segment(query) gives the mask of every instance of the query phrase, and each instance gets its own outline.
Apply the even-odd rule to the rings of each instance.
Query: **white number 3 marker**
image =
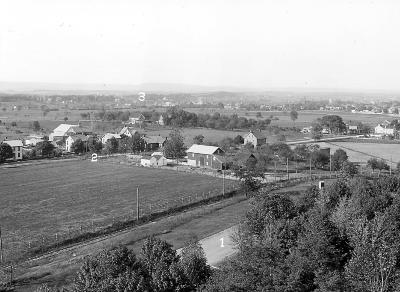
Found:
[[[221,247],[224,247],[224,238],[220,238],[221,243]]]

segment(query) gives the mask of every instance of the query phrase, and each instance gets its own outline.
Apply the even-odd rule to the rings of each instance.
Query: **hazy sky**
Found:
[[[0,81],[127,84],[136,84],[146,82],[179,83],[206,85],[228,85],[244,87],[287,87],[400,90],[400,0],[376,1],[306,0],[246,1],[191,0],[173,1],[164,0],[112,1],[31,0],[23,1],[14,0],[8,1],[0,0]]]

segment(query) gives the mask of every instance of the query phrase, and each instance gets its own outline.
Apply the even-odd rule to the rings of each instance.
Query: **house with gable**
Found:
[[[23,144],[21,140],[4,140],[2,143],[8,144],[12,149],[13,153],[13,159],[16,160],[22,160],[22,152]]]
[[[88,135],[92,134],[92,130],[90,128],[84,127],[78,124],[79,125],[65,124],[60,124],[59,126],[55,128],[51,134],[49,136],[49,141],[54,142],[58,142],[61,144],[65,143],[66,140],[69,136],[74,135]]]
[[[390,126],[390,124],[383,122],[385,123],[379,124],[374,128],[375,135],[376,134],[382,136],[396,136],[397,134],[397,132],[395,128]]]
[[[72,152],[72,147],[74,142],[75,143],[79,138],[85,145],[86,148],[90,136],[82,135],[78,134],[78,135],[69,136],[66,140],[65,144],[65,148],[67,152]]]
[[[255,147],[260,146],[266,144],[267,139],[265,135],[261,132],[256,132],[250,131],[244,138],[244,145],[248,144],[252,144]]]
[[[145,143],[145,146],[146,150],[156,150],[163,147],[168,138],[164,137],[163,137],[159,135],[157,136],[144,136],[143,139]]]
[[[133,127],[130,127],[127,126],[123,127],[119,133],[120,136],[124,135],[128,137],[132,137],[137,133],[139,133],[138,130]]]
[[[121,136],[119,134],[107,133],[101,137],[101,141],[104,146],[107,142],[109,140],[113,138],[118,139],[116,140],[121,139]]]
[[[59,126],[55,128],[51,134],[49,136],[49,141],[57,141],[62,140],[64,143],[68,136],[75,134],[74,128],[79,127],[79,125],[65,124],[60,124]]]
[[[129,119],[129,124],[131,124],[142,125],[146,120],[145,116],[141,113],[133,113],[131,117]]]
[[[188,157],[187,161],[189,166],[206,168],[217,169],[221,169],[224,162],[224,157],[223,159],[224,152],[221,148],[214,146],[202,145],[194,144],[187,150],[187,155]]]

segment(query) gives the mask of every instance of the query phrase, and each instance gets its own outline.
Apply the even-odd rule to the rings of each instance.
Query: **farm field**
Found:
[[[332,153],[340,148],[346,151],[350,161],[357,162],[366,163],[369,159],[374,157],[379,159],[380,158],[385,159],[389,162],[391,158],[395,166],[400,160],[400,144],[389,144],[367,143],[343,142],[336,142],[328,143],[322,142],[318,144],[322,147],[330,147]]]
[[[177,198],[212,191],[216,192],[222,183],[219,178],[165,170],[141,168],[103,162],[93,163],[86,161],[70,161],[59,163],[27,166],[4,169],[0,169],[0,219],[3,235],[6,245],[39,238],[43,235],[53,235],[57,233],[68,232],[69,228],[78,229],[80,225],[88,225],[92,221],[100,223],[115,216],[130,215],[136,208],[136,187],[140,186],[140,199],[141,205],[147,205],[151,203],[158,203]],[[231,181],[226,181],[227,187]]]

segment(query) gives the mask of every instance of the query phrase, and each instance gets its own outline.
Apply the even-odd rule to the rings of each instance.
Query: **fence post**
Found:
[[[13,266],[14,265],[10,264],[10,284],[12,287],[13,279]]]

